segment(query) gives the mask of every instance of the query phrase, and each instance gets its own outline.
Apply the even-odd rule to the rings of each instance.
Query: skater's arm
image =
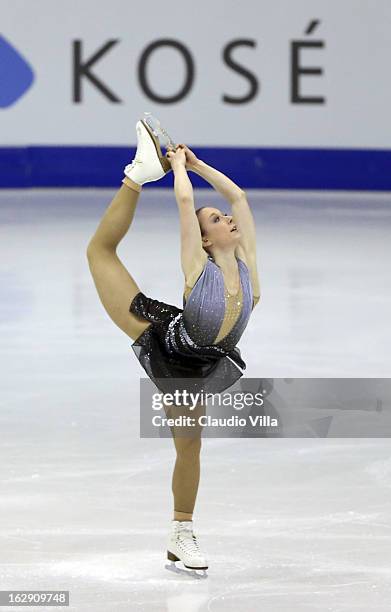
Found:
[[[225,175],[197,158],[195,154],[186,145],[182,144],[178,146],[185,152],[186,158],[186,168],[193,171],[206,180],[231,204],[233,221],[237,226],[240,231],[240,241],[237,250],[237,256],[244,260],[249,269],[250,273],[254,296],[254,305],[258,302],[260,294],[259,278],[257,268],[256,243],[256,229],[252,213],[247,198],[246,192],[239,187]]]
[[[186,157],[186,168],[194,172],[203,178],[213,186],[215,190],[219,192],[223,197],[231,203],[233,202],[243,194],[243,190],[225,175],[221,172],[210,166],[198,158],[193,151],[184,144],[179,144],[178,147],[184,150]]]
[[[174,190],[179,212],[181,237],[181,263],[187,286],[191,286],[200,274],[207,258],[207,255],[202,246],[202,241],[199,223],[195,213],[193,188],[185,167],[185,156],[179,154],[174,153],[166,155],[170,161],[174,175]]]
[[[219,171],[201,160],[197,159],[197,162],[189,167],[189,169],[199,175],[205,180],[231,204],[243,195],[243,190],[228,177]]]
[[[184,202],[191,203],[194,210],[194,193],[192,184],[189,178],[184,164],[172,163],[172,168],[174,175],[174,186],[175,196],[178,204]]]
[[[255,256],[256,246],[255,224],[245,191],[243,190],[224,174],[197,158],[195,154],[184,144],[177,145],[185,151],[186,159],[186,168],[194,172],[203,178],[208,182],[231,204],[233,220],[241,232],[241,244],[247,256],[248,257]]]
[[[255,224],[251,209],[248,202],[246,193],[242,191],[242,195],[231,203],[233,221],[237,226],[240,231],[240,244],[244,250],[247,258],[256,258],[256,231]]]
[[[187,167],[209,182],[231,205],[233,222],[236,224],[240,232],[240,241],[235,254],[244,261],[248,267],[250,274],[254,297],[253,304],[253,308],[259,302],[260,296],[260,288],[259,277],[257,267],[256,242],[256,229],[254,220],[251,209],[248,202],[246,192],[239,187],[225,175],[197,158],[193,152],[185,145],[181,145],[185,150],[187,161]]]
[[[260,288],[259,277],[257,267],[256,240],[256,228],[251,209],[248,202],[245,191],[243,195],[232,203],[232,217],[233,221],[237,226],[240,232],[239,244],[237,249],[239,258],[244,259],[249,270],[250,274],[254,298],[253,307],[257,304],[260,298]]]

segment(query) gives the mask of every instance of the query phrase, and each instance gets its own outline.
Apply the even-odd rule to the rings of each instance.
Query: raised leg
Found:
[[[118,257],[116,251],[117,246],[128,230],[133,219],[141,187],[125,177],[124,183],[118,191],[104,214],[94,235],[89,243],[87,250],[87,256],[90,270],[100,299],[106,311],[117,326],[135,341],[151,323],[129,312],[129,307],[133,299],[140,289],[136,282]]]

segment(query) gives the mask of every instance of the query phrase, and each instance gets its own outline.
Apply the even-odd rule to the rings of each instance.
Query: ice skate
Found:
[[[159,148],[163,146],[167,149],[171,148],[176,149],[176,143],[172,139],[167,132],[162,126],[159,120],[155,116],[148,112],[144,112],[142,120],[143,124],[152,132],[157,149],[158,150],[162,150]]]
[[[132,162],[125,167],[124,172],[127,177],[139,185],[158,180],[171,170],[171,166],[169,161],[162,153],[158,138],[154,135],[150,127],[144,121],[138,121],[136,125],[137,141],[137,149],[135,157]]]
[[[179,574],[189,575],[198,579],[207,578],[208,563],[206,558],[200,550],[196,537],[193,533],[193,521],[174,521],[172,523],[172,530],[169,539],[167,551],[167,558],[171,563],[164,566],[169,570]],[[177,566],[175,562],[181,562],[186,569]]]

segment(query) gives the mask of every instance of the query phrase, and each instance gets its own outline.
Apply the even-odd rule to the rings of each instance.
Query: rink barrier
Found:
[[[359,149],[269,148],[235,148],[195,147],[196,154],[207,163],[227,174],[244,189],[331,190],[385,191],[391,191],[391,150]],[[118,186],[122,178],[122,168],[134,158],[135,149],[130,147],[64,146],[30,146],[26,147],[0,147],[0,188],[107,187]],[[152,184],[154,188],[170,187],[174,183],[170,172],[166,177]],[[193,185],[197,187],[208,187],[207,183],[195,174],[191,174]]]

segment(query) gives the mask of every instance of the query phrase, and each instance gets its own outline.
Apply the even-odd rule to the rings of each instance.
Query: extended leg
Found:
[[[88,246],[87,255],[90,269],[99,296],[104,307],[111,318],[128,336],[135,340],[143,333],[150,323],[129,312],[129,307],[134,297],[140,290],[137,284],[118,257],[116,251],[117,246],[128,230],[133,219],[141,187],[125,177],[125,182],[117,192],[102,218],[97,229]]]

